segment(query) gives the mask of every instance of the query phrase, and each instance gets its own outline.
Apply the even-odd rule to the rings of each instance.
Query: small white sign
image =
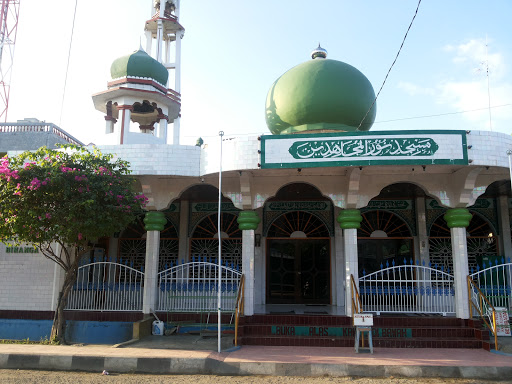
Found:
[[[359,313],[358,314],[354,314],[354,326],[373,326],[373,314],[369,314]]]
[[[511,336],[511,331],[509,323],[509,317],[508,313],[507,308],[501,307],[495,307],[496,314],[496,318],[497,336]]]

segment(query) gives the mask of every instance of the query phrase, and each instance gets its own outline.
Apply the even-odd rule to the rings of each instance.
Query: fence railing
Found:
[[[363,312],[362,311],[362,303],[360,295],[354,278],[352,274],[351,273],[350,278],[351,293],[352,309],[352,319],[354,316],[354,314]]]
[[[239,285],[242,272],[232,266],[224,265],[219,267],[216,262],[200,261],[194,261],[180,265],[172,266],[158,274],[158,284],[159,290],[157,311],[180,312],[192,312],[196,313],[207,312],[216,312],[218,308],[218,277],[220,272],[221,280],[221,311],[234,313],[236,306]]]
[[[83,143],[54,124],[53,123],[33,122],[25,122],[23,123],[0,123],[0,132],[8,133],[29,132],[44,132],[51,133],[62,138],[63,139],[72,144],[83,146]]]
[[[383,312],[406,313],[440,313],[444,315],[455,313],[455,302],[454,277],[447,271],[439,270],[435,267],[415,264],[410,260],[409,265],[404,259],[404,265],[395,265],[394,261],[378,271],[359,278],[359,293],[364,311],[379,313]]]
[[[110,261],[94,261],[94,262],[83,265],[78,268],[77,280],[69,294],[66,309],[71,310],[106,311],[138,311],[142,310],[143,295],[144,287],[144,272],[135,269],[127,264]]]
[[[470,270],[470,276],[482,293],[494,307],[502,307],[507,308],[508,312],[512,313],[512,264],[510,258],[509,258],[507,263],[502,256],[501,260],[495,259],[494,263],[483,263],[482,268],[478,267],[474,270]]]
[[[240,316],[243,316],[244,312],[244,293],[245,279],[243,274],[240,279],[239,289],[237,295],[235,313],[235,335],[234,342],[235,346],[238,346],[238,334],[239,320]]]
[[[471,319],[475,314],[482,319],[494,336],[495,350],[498,350],[497,328],[496,321],[496,312],[494,307],[479,288],[476,284],[474,280],[469,276],[467,278],[468,292],[468,296],[470,313]]]

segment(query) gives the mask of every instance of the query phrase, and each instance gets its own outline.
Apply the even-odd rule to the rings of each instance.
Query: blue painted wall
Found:
[[[133,322],[108,322],[86,321],[67,321],[66,334],[66,339],[70,342],[76,343],[97,344],[116,344],[132,339]],[[31,340],[37,341],[49,338],[52,324],[52,320],[31,320],[9,319],[0,319],[0,339],[21,340],[29,338]]]

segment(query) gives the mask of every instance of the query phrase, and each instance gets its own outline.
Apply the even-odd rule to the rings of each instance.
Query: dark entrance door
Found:
[[[330,300],[330,244],[329,239],[269,239],[267,243],[267,303],[272,304],[328,304]]]

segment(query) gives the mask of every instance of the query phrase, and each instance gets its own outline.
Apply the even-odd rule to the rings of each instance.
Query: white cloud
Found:
[[[486,39],[473,39],[458,45],[448,45],[442,48],[449,56],[445,66],[446,71],[442,75],[448,80],[443,80],[429,87],[424,87],[410,82],[400,82],[397,86],[411,96],[424,95],[433,96],[435,102],[444,106],[443,110],[456,112],[471,111],[459,115],[468,125],[468,129],[490,129],[488,105],[491,104],[492,130],[510,133],[512,117],[512,83],[506,75],[507,71],[507,64],[502,53],[493,51],[492,40],[486,45]],[[489,80],[486,73],[487,62],[489,67]]]
[[[435,94],[435,90],[431,88],[428,88],[422,87],[410,82],[406,82],[400,81],[398,84],[398,88],[403,90],[408,94],[412,96],[421,95],[433,95]]]
[[[506,104],[512,104],[512,83],[508,82],[505,76],[506,70],[506,65],[503,54],[497,52],[493,52],[491,43],[486,48],[486,41],[482,39],[473,39],[465,43],[455,46],[445,46],[445,51],[453,53],[452,62],[456,65],[457,75],[455,79],[438,84],[439,93],[437,103],[446,104],[458,111],[478,111],[464,113],[463,117],[469,122],[473,123],[481,129],[490,129],[488,105],[491,104],[492,128],[505,132],[510,130],[509,124],[512,119],[512,106],[504,107],[496,107]],[[487,62],[489,67],[489,80],[486,75]],[[461,71],[461,65],[467,71]]]
[[[487,41],[484,39],[472,39],[467,42],[457,46],[449,45],[445,46],[444,50],[449,53],[456,53],[452,58],[452,62],[458,65],[464,65],[466,70],[471,73],[480,72],[485,74],[488,66],[491,77],[499,78],[503,77],[505,73],[505,64],[503,56],[501,53],[492,52],[492,41]]]

